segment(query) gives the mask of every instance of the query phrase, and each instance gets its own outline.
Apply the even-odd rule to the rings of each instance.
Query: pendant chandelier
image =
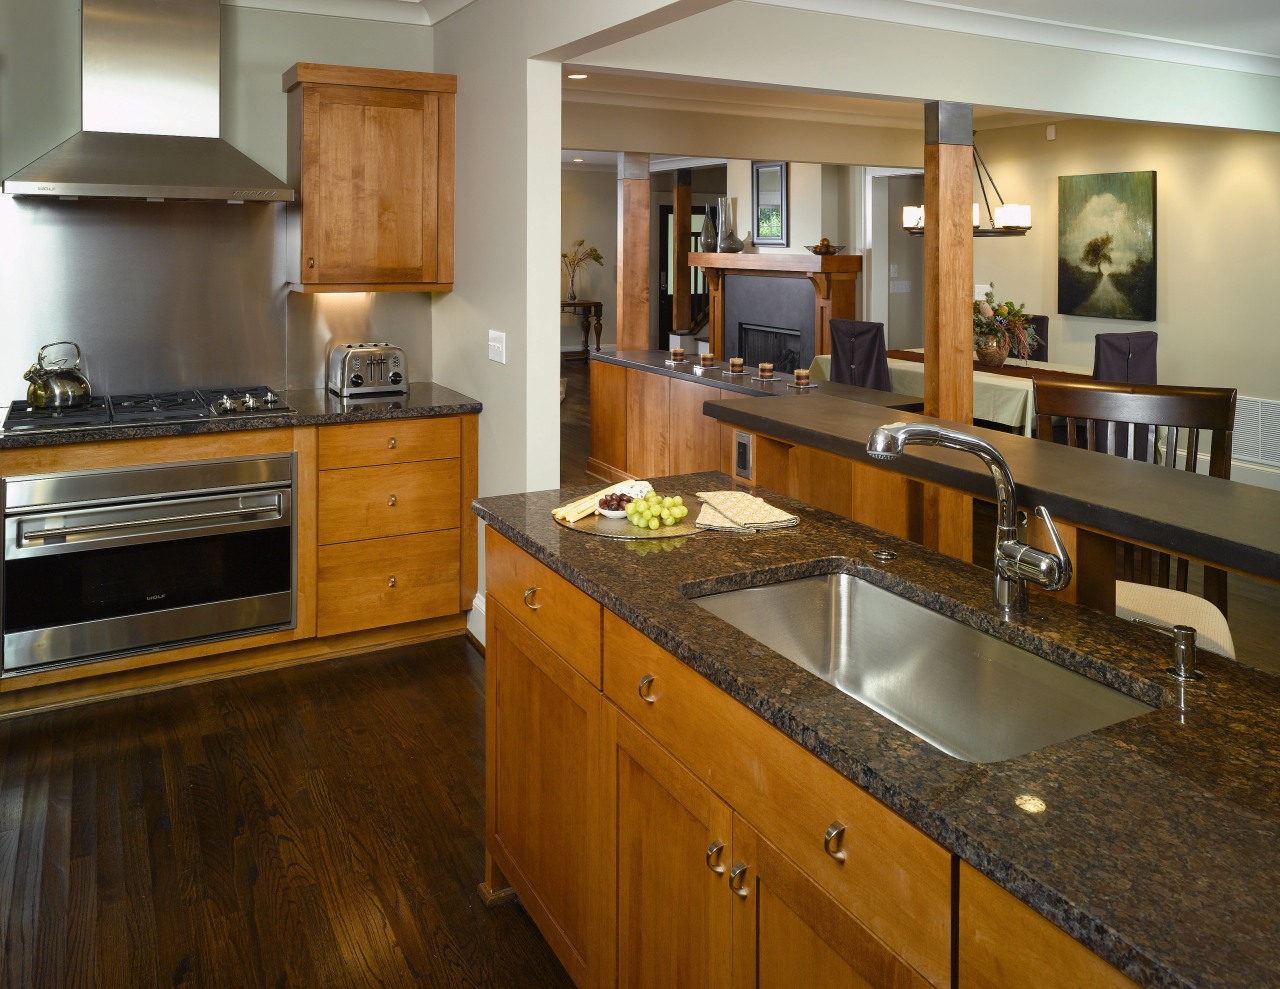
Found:
[[[975,143],[973,147],[974,165],[987,214],[988,226],[981,225],[979,204],[975,202],[972,207],[973,236],[978,237],[999,237],[1024,236],[1031,229],[1030,206],[1013,203],[1005,203]],[[925,222],[924,205],[903,207],[902,226],[910,235],[923,236]],[[999,203],[993,212],[990,203],[986,186],[988,181]]]

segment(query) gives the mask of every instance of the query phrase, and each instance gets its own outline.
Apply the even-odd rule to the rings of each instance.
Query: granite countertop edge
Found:
[[[346,402],[322,389],[297,389],[281,393],[283,402],[297,410],[296,414],[265,414],[249,417],[215,418],[191,422],[62,429],[44,432],[0,432],[0,450],[136,439],[196,435],[271,429],[477,414],[483,411],[482,402],[432,382],[413,382],[407,395],[372,396]]]
[[[762,647],[757,643],[748,661],[729,660],[687,633],[652,604],[637,606],[613,567],[595,570],[555,551],[528,523],[540,515],[533,495],[476,500],[473,508],[481,519],[895,811],[934,840],[1009,891],[1141,985],[1164,987],[1243,985],[1230,970],[1188,975],[1185,964],[1169,963],[1146,935],[1145,925],[1122,924],[1055,879],[1053,868],[1035,860],[1045,849],[1023,860],[1017,843],[983,818],[986,779],[1041,773],[1050,780],[1058,763],[1070,773],[1099,772],[1098,766],[1133,747],[1120,725],[994,765],[966,764],[942,755],[868,710],[851,732],[831,717],[827,703],[789,677],[785,691],[771,690],[769,678],[750,669]],[[1134,694],[1134,680],[1146,680],[1147,699],[1167,705],[1143,718],[1155,732],[1167,732],[1176,715],[1167,678],[1145,676],[1164,653],[1165,641],[1156,633],[1135,628],[1106,658],[1112,661],[1088,668],[1090,643],[1076,650],[1073,639],[1114,640],[1117,619],[1036,597],[1033,605],[1045,619],[1019,631],[990,619],[990,630],[1011,641],[1045,632],[1048,623],[1078,621],[1050,643],[1056,660],[1101,680],[1120,678]],[[934,595],[917,581],[929,564],[909,560],[903,577],[888,575],[862,564],[858,574],[938,609],[981,626],[990,575],[974,584],[969,576]],[[917,557],[932,556],[921,548],[780,496],[768,499],[810,519]],[[843,554],[800,560],[779,559],[769,569],[771,580],[849,567],[848,546]],[[722,571],[678,585],[727,590],[749,578]],[[1238,670],[1253,690],[1252,671],[1201,653],[1216,675]],[[548,509],[581,493],[570,490],[537,494],[537,504]],[[724,475],[695,475],[675,482],[675,490],[691,490],[690,483],[726,482]],[[1239,685],[1208,687],[1215,703],[1230,704]],[[1267,689],[1280,689],[1278,679],[1258,674]],[[1233,710],[1215,730],[1228,731],[1227,722],[1240,716]],[[835,691],[808,674],[801,675],[820,685],[816,693]],[[525,514],[507,509],[528,498]],[[613,543],[578,535],[578,541]]]

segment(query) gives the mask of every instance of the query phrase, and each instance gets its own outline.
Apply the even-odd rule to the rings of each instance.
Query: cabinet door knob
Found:
[[[397,503],[397,497],[395,494],[391,494],[389,498],[389,507],[396,507]]]
[[[714,860],[718,859],[724,847],[724,843],[718,840],[713,840],[708,847],[706,854],[706,864],[711,871],[719,875],[725,873],[726,867],[722,864],[716,864]]]
[[[524,593],[523,598],[524,604],[532,610],[536,610],[542,606],[533,602],[532,599],[536,594],[539,589],[535,586],[527,589]]]
[[[388,581],[388,588],[395,588],[397,585],[397,580],[395,575],[390,575]]]
[[[844,862],[847,857],[846,852],[838,847],[842,843],[842,838],[846,829],[846,825],[837,820],[828,827],[824,835],[824,851],[838,862]]]
[[[389,438],[388,449],[396,449],[396,438],[393,436]]]
[[[748,894],[748,889],[746,885],[746,874],[748,867],[745,863],[739,862],[735,862],[729,872],[728,881],[730,889],[738,896],[742,898],[747,898]]]
[[[316,266],[315,257],[308,257],[307,261],[307,265],[309,269],[314,269]]]
[[[651,694],[652,685],[656,679],[653,675],[646,674],[641,679],[638,686],[638,692],[640,697],[649,704],[655,703],[655,699]]]

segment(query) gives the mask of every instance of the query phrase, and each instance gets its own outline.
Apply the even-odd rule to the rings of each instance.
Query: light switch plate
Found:
[[[488,333],[488,359],[506,365],[506,332],[490,329]]]

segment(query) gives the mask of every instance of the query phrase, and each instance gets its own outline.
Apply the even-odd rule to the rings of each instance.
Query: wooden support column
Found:
[[[650,213],[649,157],[647,153],[619,153],[618,165],[617,347],[619,351],[650,349],[649,330]]]
[[[973,281],[972,222],[972,108],[966,104],[936,102],[925,105],[925,414],[959,423],[972,423],[972,303]],[[924,497],[924,544],[950,555],[968,560],[972,544],[972,499],[954,491],[928,485]]]
[[[668,276],[671,280],[672,308],[672,329],[677,334],[687,333],[690,329],[691,270],[688,263],[689,247],[691,241],[692,181],[692,169],[677,169],[676,174],[674,196],[672,242],[672,260]]]

